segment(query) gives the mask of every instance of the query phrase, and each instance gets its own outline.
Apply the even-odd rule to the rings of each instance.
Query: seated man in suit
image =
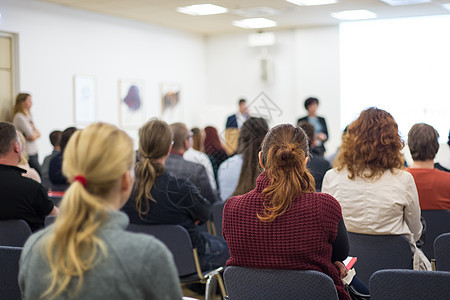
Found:
[[[323,178],[325,174],[331,167],[330,163],[323,156],[312,153],[307,163],[307,167],[315,180],[315,184],[316,192],[321,192]],[[309,149],[312,149],[315,145],[317,139],[316,138],[315,130],[314,126],[310,123],[305,121],[299,123],[299,127],[301,127],[305,132],[308,138]]]
[[[48,197],[46,191],[42,185],[31,179],[21,176],[25,171],[17,166],[20,160],[21,150],[21,144],[16,130],[13,124],[4,122],[0,122],[0,219],[4,220],[9,219],[23,219],[28,223],[32,231],[36,231],[44,226],[44,220],[47,215],[52,214],[57,214],[58,209]]]
[[[225,135],[226,143],[226,151],[228,155],[232,155],[236,152],[238,144],[239,132],[240,128],[242,127],[244,123],[250,116],[248,110],[245,99],[240,99],[238,103],[239,107],[239,111],[235,114],[232,115],[227,118]]]
[[[190,148],[190,133],[185,125],[181,123],[175,123],[170,125],[174,135],[174,141],[171,152],[165,163],[166,170],[173,176],[188,179],[199,189],[203,197],[205,197],[211,204],[219,200],[218,195],[213,191],[206,171],[204,166],[200,164],[188,161],[183,158],[184,153]]]

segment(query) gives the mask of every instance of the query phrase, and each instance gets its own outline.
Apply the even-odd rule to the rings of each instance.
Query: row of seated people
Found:
[[[348,132],[344,137],[338,159],[344,166],[331,171],[325,177],[324,186],[338,201],[326,194],[315,193],[314,181],[306,167],[309,144],[304,130],[288,125],[276,126],[265,135],[258,161],[265,171],[257,176],[256,188],[245,195],[229,198],[224,210],[224,236],[230,248],[231,257],[227,264],[263,267],[284,268],[283,259],[291,254],[297,257],[301,254],[297,248],[290,248],[287,254],[276,250],[285,244],[299,243],[290,234],[291,230],[279,225],[286,223],[287,228],[300,222],[310,222],[311,216],[320,216],[321,220],[315,220],[318,227],[306,234],[301,230],[291,229],[302,241],[310,234],[312,239],[317,239],[317,231],[330,227],[320,234],[328,237],[322,246],[332,252],[325,251],[325,256],[333,254],[336,261],[316,261],[320,266],[312,266],[333,277],[342,299],[346,297],[338,278],[345,273],[339,261],[345,258],[345,232],[344,220],[348,227],[354,226],[350,231],[358,232],[377,229],[377,223],[369,227],[365,218],[362,226],[352,221],[352,217],[357,219],[359,214],[372,215],[366,207],[381,207],[378,212],[385,210],[386,217],[374,216],[376,221],[383,219],[384,231],[372,233],[404,234],[411,236],[411,245],[421,231],[419,203],[416,188],[411,176],[402,169],[403,163],[400,151],[403,145],[399,136],[397,125],[390,114],[382,110],[372,108],[362,112],[360,118],[350,125]],[[201,232],[196,226],[208,218],[211,202],[188,180],[174,177],[165,172],[164,166],[171,155],[180,155],[171,150],[175,145],[174,133],[180,128],[189,136],[187,129],[179,124],[173,124],[171,128],[162,121],[152,120],[140,128],[139,161],[136,165],[136,183],[131,197],[124,209],[132,222],[152,224],[176,222],[187,228],[195,245],[199,249],[201,264],[206,268],[224,264],[228,256],[227,246],[221,240]],[[104,195],[105,190],[89,189],[89,178],[82,173],[70,175],[64,160],[63,171],[69,181],[73,182],[61,207],[61,217],[65,205],[78,209],[83,196],[99,194]],[[273,249],[254,256],[254,245],[272,236],[274,245],[264,246]],[[416,249],[415,254],[415,268],[428,270],[427,259]],[[351,199],[361,197],[361,201],[353,201],[353,207],[360,205],[359,211],[346,215],[345,196]],[[293,208],[298,206],[314,210],[307,217],[302,214],[298,216]],[[383,206],[384,197],[380,191],[387,186],[392,204]],[[72,186],[81,187],[82,193],[69,202]],[[314,263],[305,255],[306,261],[298,261],[299,265],[290,267],[302,269]],[[350,185],[345,179],[357,183],[353,188],[349,187],[347,192],[332,192],[333,186],[337,191]],[[341,183],[327,185],[329,175],[330,183],[342,173]],[[393,209],[400,206],[406,215],[396,216]],[[305,241],[304,249],[315,254],[318,249],[310,249],[310,243]],[[387,175],[389,184],[376,184]],[[376,205],[367,205],[364,201],[372,201],[369,196],[373,196]],[[99,148],[110,158],[104,145]],[[390,142],[381,144],[381,136]],[[86,129],[74,136],[82,136]],[[286,235],[279,235],[280,227]],[[97,161],[95,166],[102,166],[101,161]],[[384,232],[393,229],[402,232]],[[90,152],[82,148],[83,155]],[[296,176],[288,176],[291,170]],[[75,143],[70,138],[69,145]],[[98,179],[92,179],[94,185]],[[380,122],[374,125],[373,120]]]

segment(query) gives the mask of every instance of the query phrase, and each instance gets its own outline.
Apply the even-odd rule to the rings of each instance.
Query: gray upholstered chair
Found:
[[[358,259],[354,267],[358,277],[366,286],[369,286],[369,280],[373,273],[379,270],[386,269],[413,269],[413,257],[408,239],[402,235],[371,235],[354,233],[348,232],[350,247],[349,256],[356,256]]]
[[[226,202],[215,202],[212,207],[212,211],[214,223],[216,234],[218,237],[222,237],[222,224],[223,214],[223,210],[225,203]]]
[[[0,220],[0,246],[23,247],[25,243],[28,238],[32,233],[30,228],[27,222],[23,220],[19,219],[14,219],[10,220]]]
[[[441,234],[450,232],[450,210],[422,210],[421,214],[425,220],[426,226],[425,239],[423,247],[421,248],[425,255],[430,259],[434,258],[434,253],[433,244],[436,238]]]
[[[331,299],[336,300],[338,297],[334,283],[330,277],[323,273],[317,271],[309,270],[304,271],[300,270],[275,270],[248,268],[243,267],[229,266],[224,270],[224,280],[228,299],[232,300],[249,299],[256,299],[260,300],[269,299],[319,299],[324,300]]]
[[[19,262],[22,249],[21,247],[0,246],[0,299],[17,300],[21,299],[20,289],[18,284]]]
[[[434,242],[434,250],[436,262],[436,270],[441,271],[450,271],[450,233],[446,233],[438,236]]]
[[[388,269],[375,272],[370,279],[371,300],[412,299],[449,299],[450,293],[450,272],[428,271],[402,270],[396,270]]]
[[[215,282],[216,278],[223,296],[225,296],[225,290],[220,272],[224,269],[221,267],[214,270],[201,270],[197,254],[197,250],[193,247],[190,237],[186,229],[179,225],[146,225],[130,224],[127,230],[134,232],[145,233],[153,236],[165,244],[172,253],[181,283],[186,284],[188,283],[199,282],[206,284],[205,296],[205,300],[212,299],[215,292],[214,286]]]

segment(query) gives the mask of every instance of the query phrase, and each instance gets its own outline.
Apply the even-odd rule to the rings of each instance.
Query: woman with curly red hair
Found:
[[[411,247],[414,253],[414,269],[431,269],[431,265],[425,256],[415,245],[422,232],[422,225],[420,221],[420,209],[417,189],[412,175],[402,169],[404,161],[401,149],[405,146],[398,132],[398,126],[391,114],[383,110],[373,107],[362,111],[358,119],[349,125],[347,133],[342,137],[342,144],[334,164],[335,168],[327,172],[323,181],[322,192],[331,194],[340,202],[345,223],[349,232],[368,234],[404,234],[410,241]]]

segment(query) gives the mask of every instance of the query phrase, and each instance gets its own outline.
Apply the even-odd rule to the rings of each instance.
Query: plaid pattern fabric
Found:
[[[331,261],[332,243],[336,238],[338,223],[342,216],[339,203],[331,195],[320,193],[304,193],[294,200],[290,208],[282,215],[278,217],[272,222],[263,222],[258,219],[257,214],[263,215],[263,202],[261,193],[269,184],[269,180],[264,172],[257,178],[257,185],[255,189],[244,195],[233,197],[228,200],[224,208],[223,219],[223,235],[229,245],[230,257],[226,264],[253,268],[276,269],[313,270],[322,272],[330,276],[334,280],[340,299],[349,299],[337,270]]]

